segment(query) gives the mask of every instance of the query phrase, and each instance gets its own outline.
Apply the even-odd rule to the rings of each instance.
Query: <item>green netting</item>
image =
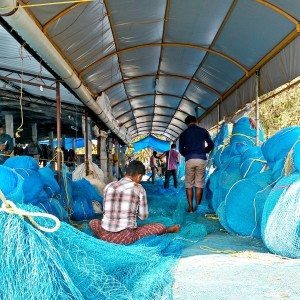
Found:
[[[278,181],[268,196],[264,207],[261,228],[263,241],[270,251],[285,256],[295,258],[300,258],[300,173],[294,173],[289,176],[285,177]]]

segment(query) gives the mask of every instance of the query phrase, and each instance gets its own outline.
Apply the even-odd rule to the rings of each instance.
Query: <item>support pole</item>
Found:
[[[195,116],[197,120],[197,125],[198,123],[199,114],[198,111],[198,107],[195,107]]]
[[[99,166],[101,170],[101,136],[100,134],[97,138],[97,155],[99,159]]]
[[[260,80],[260,70],[256,70],[256,120],[256,146],[259,146],[260,142],[259,131],[260,133],[259,114],[259,98]]]
[[[61,166],[62,156],[60,150],[61,152],[61,107],[60,88],[60,84],[57,80],[56,85],[56,117],[57,135],[57,169],[59,179],[61,175]]]
[[[85,111],[85,160],[86,176],[90,175],[89,174],[89,134],[88,117],[88,113],[89,112]]]
[[[14,143],[15,146],[14,130],[13,117],[13,115],[9,114],[5,114],[5,125],[6,131],[5,129],[6,134],[10,135],[13,139]]]
[[[218,120],[216,121],[218,121],[217,126],[217,133],[219,133],[220,129],[220,104],[218,104],[217,107],[217,116]]]
[[[37,142],[37,123],[33,123],[32,126],[32,141]]]

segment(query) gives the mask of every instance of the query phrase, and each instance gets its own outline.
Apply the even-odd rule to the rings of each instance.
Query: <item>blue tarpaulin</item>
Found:
[[[75,143],[75,147],[78,148],[80,148],[84,147],[84,138],[77,138]],[[68,149],[72,149],[73,138],[65,138],[65,148]],[[40,144],[44,144],[49,145],[49,140],[39,141]],[[54,139],[53,142],[54,149],[55,148],[57,147],[57,139]],[[62,144],[62,139],[61,141],[61,146]]]
[[[146,148],[149,148],[158,152],[164,152],[170,149],[170,143],[166,141],[162,140],[159,139],[151,135],[150,135],[145,138],[137,142],[133,143],[134,151],[135,152],[137,152]]]

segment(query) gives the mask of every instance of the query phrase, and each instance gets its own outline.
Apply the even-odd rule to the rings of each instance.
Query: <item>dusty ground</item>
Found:
[[[180,260],[175,274],[174,293],[174,300],[227,299],[300,299],[300,260],[286,259],[280,257],[269,253],[260,240],[229,235],[224,232],[217,232],[209,235],[202,241],[184,250],[183,256]]]

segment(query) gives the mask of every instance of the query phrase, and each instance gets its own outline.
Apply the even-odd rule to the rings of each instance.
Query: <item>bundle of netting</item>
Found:
[[[47,201],[41,202],[38,203],[37,206],[47,213],[52,214],[59,218],[59,220],[67,220],[68,218],[68,214],[59,201],[55,198],[48,198]]]
[[[240,167],[241,161],[241,156],[233,156],[221,167],[213,172],[210,176],[210,183],[209,188],[212,192],[211,202],[208,206],[212,207],[215,212],[217,211],[219,205],[224,201],[227,194],[229,190],[237,181],[241,179]]]
[[[103,198],[98,192],[93,185],[89,184],[91,183],[85,179],[74,181],[72,183],[72,200],[70,204],[71,208],[71,218],[76,221],[89,220],[95,218],[98,214],[102,212],[102,208]]]
[[[75,228],[63,223],[59,230],[53,233],[45,234],[17,214],[12,214],[8,211],[1,211],[0,216],[0,233],[1,239],[0,244],[1,258],[0,262],[1,272],[0,282],[2,287],[0,291],[1,299],[47,299],[134,299],[124,284],[117,280],[115,274],[118,270],[111,261],[112,268],[105,270],[104,266],[109,265],[102,256],[105,250],[110,251],[110,246],[91,237],[87,241],[85,233],[81,235]],[[34,218],[39,225],[48,228],[53,226],[53,222],[43,217]],[[25,213],[38,212],[36,207],[22,204],[15,212],[20,213],[20,207]],[[98,261],[94,260],[93,256],[103,258]],[[89,243],[94,245],[89,248],[85,248]],[[119,253],[123,253],[121,248]]]
[[[37,160],[36,161],[33,157],[27,156],[15,156],[9,158],[5,161],[4,165],[12,169],[23,169],[28,170],[37,171],[39,170],[39,166]]]
[[[284,167],[287,156],[289,152],[292,148],[297,142],[300,138],[300,126],[292,126],[281,130],[276,133],[265,142],[263,143],[261,147],[263,155],[266,160],[268,165],[272,171],[274,180],[276,180],[284,175]]]
[[[53,197],[54,195],[60,191],[60,187],[56,179],[55,178],[55,174],[52,169],[48,166],[41,168],[38,171],[40,175],[42,181],[44,185],[44,189],[48,195],[49,197]]]
[[[269,195],[266,201],[263,212],[261,228],[263,241],[269,250],[273,253],[292,258],[300,258],[300,172],[293,172],[291,175],[281,178],[276,184]]]
[[[198,214],[190,214],[186,213],[187,207],[187,203],[184,186],[180,185],[178,189],[164,189],[162,185],[157,184],[155,187],[150,184],[144,184],[147,191],[149,206],[149,218],[144,221],[139,221],[139,224],[144,224],[158,222],[163,224],[166,226],[170,226],[174,224],[180,224],[181,230],[176,235],[176,239],[172,240],[173,247],[175,242],[180,244],[179,248],[184,244],[201,240],[207,235],[207,233],[213,231],[209,228],[209,224],[204,225],[198,220],[199,216]]]
[[[293,171],[296,171],[300,173],[300,138],[294,145],[291,153],[292,157]]]
[[[23,203],[24,199],[23,186],[23,180],[21,176],[18,173],[11,169],[2,165],[0,165],[0,188],[6,196],[7,198],[12,200],[16,203]]]
[[[43,168],[39,169],[39,165],[35,159],[29,156],[18,156],[9,158],[4,164],[9,167],[22,178],[23,182],[22,187],[22,197],[25,204],[32,204],[37,206],[43,209],[43,210],[56,216],[61,220],[66,218],[67,214],[63,207],[59,201],[55,199],[53,199],[59,191],[59,186],[55,178],[52,170],[48,167]],[[18,201],[20,190],[15,190],[13,195],[9,198],[15,202],[20,202]]]
[[[242,117],[233,125],[232,134],[230,140],[230,144],[237,143],[242,143],[249,146],[253,146],[255,145],[256,137],[256,125],[253,119],[252,119],[248,117]],[[262,129],[260,127],[259,134],[259,139],[262,143],[264,140],[264,133]]]
[[[104,189],[106,185],[107,184],[97,179],[93,178],[94,177],[90,175],[85,178],[85,179],[89,181],[96,189],[101,196],[103,196],[104,192]]]
[[[223,144],[225,139],[228,138],[229,134],[229,127],[228,123],[224,122],[223,122],[219,131],[216,136],[213,140],[214,144],[214,148],[216,149],[221,145]]]
[[[241,180],[234,184],[227,194],[223,205],[217,209],[217,213],[220,219],[220,222],[227,231],[245,236],[250,236],[260,238],[261,236],[260,226],[264,205],[268,194],[271,190],[273,186],[272,172],[267,171],[262,173],[256,174],[251,177]]]
[[[266,161],[264,158],[260,147],[256,146],[254,146],[249,148],[242,154],[241,161],[241,165],[240,167],[242,178],[246,178],[250,177],[255,174],[259,173],[264,169],[266,165]]]
[[[45,202],[48,200],[48,196],[44,189],[44,185],[41,178],[40,174],[36,171],[35,171],[28,169],[20,169],[18,168],[14,170],[22,177],[24,181],[23,185],[24,199],[24,203],[27,204],[31,204],[36,205],[41,202]]]

